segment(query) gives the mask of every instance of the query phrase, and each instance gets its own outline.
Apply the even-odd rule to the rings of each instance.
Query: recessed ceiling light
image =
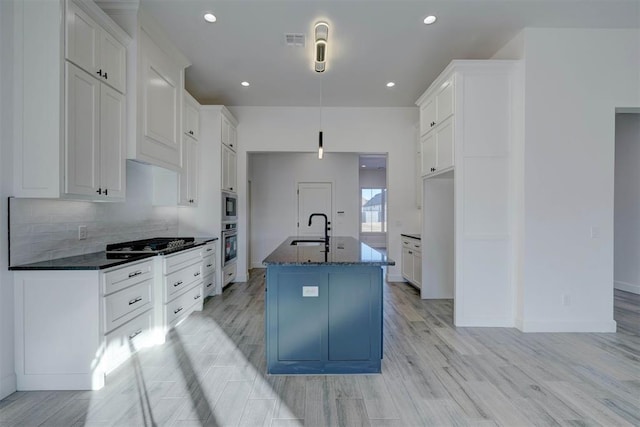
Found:
[[[213,23],[217,21],[217,19],[215,15],[211,13],[205,13],[204,16],[205,21],[210,22],[208,23]]]
[[[393,82],[390,82],[386,83],[386,85],[389,89],[390,88],[395,86],[395,83]]]
[[[435,23],[437,19],[436,16],[430,15],[424,19],[424,24],[430,25],[431,24]]]
[[[241,84],[243,87],[249,87],[250,85],[251,84],[247,81],[242,81]]]

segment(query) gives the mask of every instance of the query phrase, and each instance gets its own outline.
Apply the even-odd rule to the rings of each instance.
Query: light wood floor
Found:
[[[484,328],[455,328],[452,324],[452,300],[423,301],[408,284],[386,284],[385,290],[383,374],[367,376],[265,376],[263,320],[264,284],[261,270],[254,270],[252,280],[227,287],[223,294],[207,301],[203,312],[195,314],[177,328],[165,345],[143,351],[107,378],[107,386],[98,392],[17,392],[0,402],[0,426],[150,425],[335,426],[447,426],[451,425],[496,426],[551,425],[555,426],[640,425],[640,365],[639,296],[616,291],[615,301],[619,332],[615,334],[524,334],[514,329]]]

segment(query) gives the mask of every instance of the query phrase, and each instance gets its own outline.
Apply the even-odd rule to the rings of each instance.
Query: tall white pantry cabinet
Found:
[[[456,61],[451,63],[416,102],[420,109],[421,175],[423,179],[422,240],[422,298],[454,298],[454,325],[459,326],[514,326],[513,255],[514,236],[513,229],[514,187],[511,183],[514,130],[513,112],[516,93],[514,83],[517,61]]]

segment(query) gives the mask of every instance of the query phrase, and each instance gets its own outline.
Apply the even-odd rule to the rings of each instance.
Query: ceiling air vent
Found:
[[[286,46],[295,47],[304,47],[305,45],[305,35],[301,33],[286,33],[285,36],[285,40]]]

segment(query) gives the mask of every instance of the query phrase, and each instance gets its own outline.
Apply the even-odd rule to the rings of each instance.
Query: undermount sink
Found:
[[[325,243],[324,240],[293,240],[290,245],[299,246],[319,246]]]

